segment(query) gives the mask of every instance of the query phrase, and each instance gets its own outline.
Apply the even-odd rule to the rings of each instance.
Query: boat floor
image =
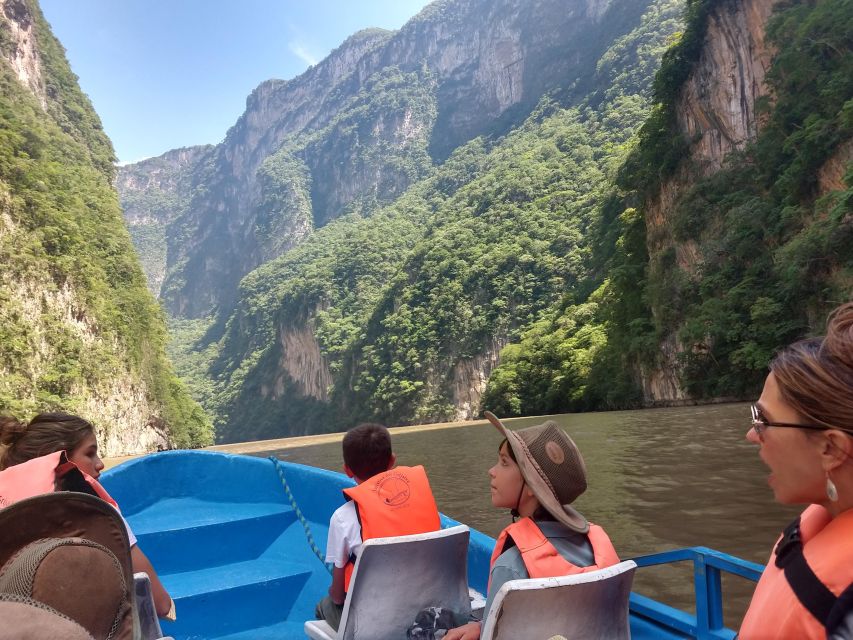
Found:
[[[314,605],[327,591],[330,578],[320,562],[308,549],[303,529],[289,506],[273,503],[248,503],[211,502],[192,498],[172,498],[158,503],[127,517],[141,546],[157,569],[161,579],[175,601],[178,618],[175,623],[163,622],[163,632],[178,639],[225,640],[304,637],[303,622],[314,618]],[[311,526],[317,539],[324,541],[328,528],[316,524]],[[222,616],[210,615],[215,611],[223,612]]]

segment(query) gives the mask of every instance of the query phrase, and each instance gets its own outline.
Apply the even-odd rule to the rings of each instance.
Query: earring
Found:
[[[830,501],[835,502],[838,500],[838,494],[837,489],[834,483],[829,476],[829,474],[827,471],[826,478],[826,494]]]

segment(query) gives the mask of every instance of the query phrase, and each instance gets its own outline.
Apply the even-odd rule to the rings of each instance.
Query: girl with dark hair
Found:
[[[0,459],[0,471],[64,450],[68,459],[84,474],[97,481],[104,466],[98,452],[98,446],[93,425],[83,418],[65,413],[43,413],[34,417],[30,422],[25,424],[9,416],[0,416],[0,446],[4,447]],[[172,613],[173,601],[163,586],[149,560],[136,543],[136,538],[125,520],[131,549],[131,559],[134,572],[146,572],[150,578],[155,607],[160,617],[165,617]]]
[[[853,301],[836,308],[829,318],[826,336],[799,341],[781,350],[772,362],[760,399],[752,406],[752,424],[746,438],[759,447],[759,455],[771,472],[768,481],[779,503],[808,505],[800,517],[785,530],[775,546],[740,629],[740,640],[767,638],[853,638],[853,460]]]

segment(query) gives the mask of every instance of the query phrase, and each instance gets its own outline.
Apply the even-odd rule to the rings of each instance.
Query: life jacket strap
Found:
[[[775,565],[783,570],[785,577],[790,587],[800,602],[824,627],[829,628],[831,613],[834,618],[842,617],[847,607],[841,606],[834,610],[840,599],[845,597],[848,606],[853,605],[853,584],[839,598],[818,578],[805,559],[800,531],[800,520],[799,518],[787,526],[776,548]]]

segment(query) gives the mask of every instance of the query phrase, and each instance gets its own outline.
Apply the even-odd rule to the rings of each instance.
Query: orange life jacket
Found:
[[[63,479],[73,480],[69,475],[79,474],[76,479],[80,480],[79,490],[96,495],[117,509],[117,505],[97,480],[81,471],[73,462],[69,461],[64,451],[58,451],[8,468],[0,472],[0,508],[6,507],[23,499],[55,491]]]
[[[344,490],[344,495],[354,502],[361,527],[361,536],[363,541],[374,538],[424,533],[440,529],[440,516],[424,469],[421,465],[413,467],[400,466],[372,477],[358,485]],[[345,568],[345,590],[349,591],[349,585],[356,558],[351,557]]]
[[[797,595],[786,574],[785,535],[779,538],[782,546],[776,545],[758,583],[738,636],[739,640],[758,640],[769,638],[823,639],[827,637],[827,628],[804,604]],[[799,543],[794,551],[804,559],[810,574],[829,591],[828,595],[838,597],[853,583],[853,510],[849,510],[834,518],[821,505],[810,505],[799,518]],[[822,589],[821,584],[813,583],[806,588],[809,598]],[[779,557],[782,567],[776,564]]]
[[[497,558],[504,552],[508,537],[512,539],[519,551],[523,562],[530,578],[557,577],[593,571],[617,564],[620,560],[607,534],[600,526],[590,523],[588,537],[593,550],[594,564],[584,567],[580,567],[563,558],[531,518],[525,517],[505,528],[500,534],[491,557],[490,568],[494,566]]]

